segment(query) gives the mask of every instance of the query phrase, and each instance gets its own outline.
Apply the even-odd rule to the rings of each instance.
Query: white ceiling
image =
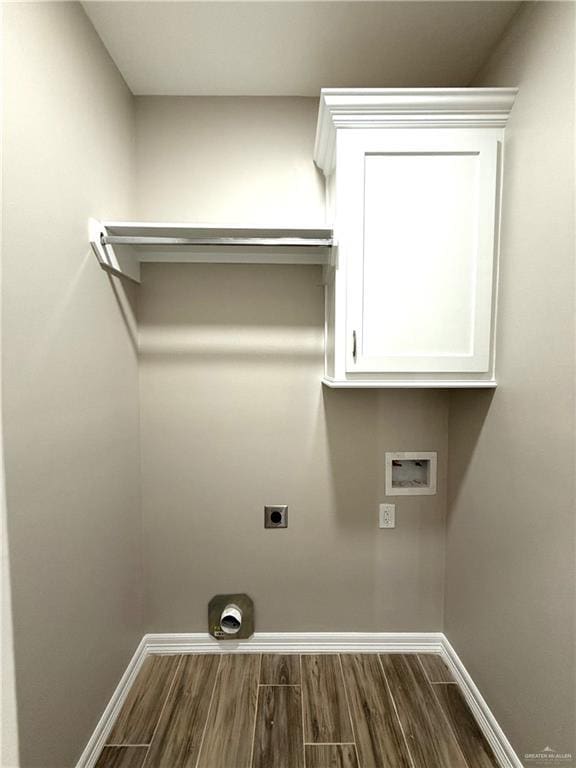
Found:
[[[487,56],[520,3],[480,1],[456,2],[331,2],[300,1],[296,2],[84,2],[83,6],[134,95],[290,95],[317,96],[321,87],[466,86]]]

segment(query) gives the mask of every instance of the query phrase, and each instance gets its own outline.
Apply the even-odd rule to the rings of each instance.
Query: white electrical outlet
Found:
[[[395,528],[395,504],[379,504],[379,528]]]

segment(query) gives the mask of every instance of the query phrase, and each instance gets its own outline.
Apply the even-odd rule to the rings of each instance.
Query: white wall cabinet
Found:
[[[314,160],[326,175],[330,216],[336,245],[330,265],[326,269],[326,358],[325,383],[334,387],[467,386],[494,386],[496,302],[503,130],[516,93],[515,89],[382,90],[376,89],[326,89],[322,93]]]

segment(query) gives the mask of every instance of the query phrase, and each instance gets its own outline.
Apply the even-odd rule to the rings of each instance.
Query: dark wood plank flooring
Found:
[[[175,672],[181,660],[181,656],[169,655],[151,655],[146,658],[117,718],[108,740],[108,744],[121,745],[145,745],[150,743],[165,701],[173,681]]]
[[[353,736],[339,655],[301,655],[304,726],[304,739],[306,743],[349,743],[353,741]]]
[[[391,766],[398,768],[412,768],[407,747],[378,655],[363,654],[361,655],[342,655],[342,664],[351,714],[354,725],[355,739],[360,765],[364,768],[387,768]]]
[[[260,685],[300,685],[300,660],[298,655],[294,654],[263,654],[261,664]]]
[[[225,654],[221,659],[203,742],[197,764],[198,768],[222,768],[226,766],[235,766],[235,768],[251,768],[253,739],[260,668],[260,656],[248,654]]]
[[[385,675],[398,711],[398,715],[412,759],[415,768],[428,768],[433,765],[437,768],[466,768],[464,757],[450,726],[417,657],[408,655],[391,654],[381,657]]]
[[[267,685],[260,688],[258,698],[258,707],[254,739],[253,768],[304,768],[304,758],[302,728],[302,708],[300,687],[283,685],[275,686]]]
[[[344,745],[318,745],[305,745],[305,754],[306,768],[358,768],[358,764],[355,745],[354,744]]]
[[[498,763],[442,658],[431,654],[340,654],[298,655],[233,653],[177,656],[155,655],[146,658],[118,715],[95,768],[498,768]]]
[[[418,656],[418,658],[430,683],[450,683],[454,682],[454,679],[448,668],[440,656],[436,654],[422,654]]]
[[[434,690],[457,738],[469,768],[493,768],[495,761],[493,753],[480,730],[457,685],[436,685]]]
[[[207,719],[210,699],[206,692],[213,690],[219,665],[220,658],[214,655],[190,655],[183,658],[176,680],[171,690],[160,718],[144,764],[145,768],[162,768],[166,766],[180,766],[184,768],[195,768]]]
[[[103,749],[94,768],[141,768],[146,757],[148,747],[112,747],[108,746]]]

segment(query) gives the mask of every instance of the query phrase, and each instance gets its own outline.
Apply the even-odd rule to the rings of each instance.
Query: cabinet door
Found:
[[[486,372],[490,367],[496,223],[499,171],[499,131],[409,129],[401,130],[350,131],[339,144],[342,162],[340,209],[346,212],[341,241],[348,271],[346,367],[348,372],[437,372]]]

